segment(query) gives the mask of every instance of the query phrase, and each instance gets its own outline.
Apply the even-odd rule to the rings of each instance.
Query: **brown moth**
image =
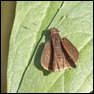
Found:
[[[51,34],[51,40],[46,42],[45,44],[41,58],[41,65],[42,65],[44,69],[52,71],[56,71],[63,70],[67,68],[73,67],[74,68],[76,67],[76,63],[79,57],[79,53],[77,49],[75,47],[69,40],[65,38],[61,39],[59,35],[58,30],[56,28],[52,28],[51,30],[50,28]]]

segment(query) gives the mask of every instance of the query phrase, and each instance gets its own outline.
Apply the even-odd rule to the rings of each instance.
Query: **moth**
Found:
[[[50,30],[51,36],[51,40],[46,42],[45,44],[41,58],[41,64],[44,69],[49,70],[54,72],[56,71],[63,70],[69,68],[76,68],[76,63],[79,57],[79,53],[75,46],[66,38],[62,38],[62,40],[59,34],[59,31],[55,28],[51,28]]]

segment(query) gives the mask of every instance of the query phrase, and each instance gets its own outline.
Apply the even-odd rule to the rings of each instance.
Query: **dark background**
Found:
[[[6,93],[7,91],[7,65],[8,61],[7,63],[8,59],[8,56],[9,42],[11,32],[14,18],[15,13],[16,3],[15,1],[1,1],[1,93]]]

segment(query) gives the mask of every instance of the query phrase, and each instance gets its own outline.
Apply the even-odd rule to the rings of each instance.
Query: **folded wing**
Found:
[[[63,52],[64,52],[67,63],[72,67],[76,67],[75,63],[76,63],[79,57],[79,53],[77,49],[75,47],[68,39],[64,38],[63,37],[62,42]]]
[[[53,60],[52,62],[53,58],[52,55],[53,57],[52,52],[51,42],[49,41],[47,42],[46,43],[44,47],[43,52],[41,58],[41,65],[42,65],[44,69],[49,70],[53,70]]]

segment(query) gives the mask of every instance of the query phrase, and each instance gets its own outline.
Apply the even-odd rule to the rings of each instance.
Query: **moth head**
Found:
[[[50,31],[51,31],[51,35],[57,34],[59,31],[55,28],[51,28]]]

